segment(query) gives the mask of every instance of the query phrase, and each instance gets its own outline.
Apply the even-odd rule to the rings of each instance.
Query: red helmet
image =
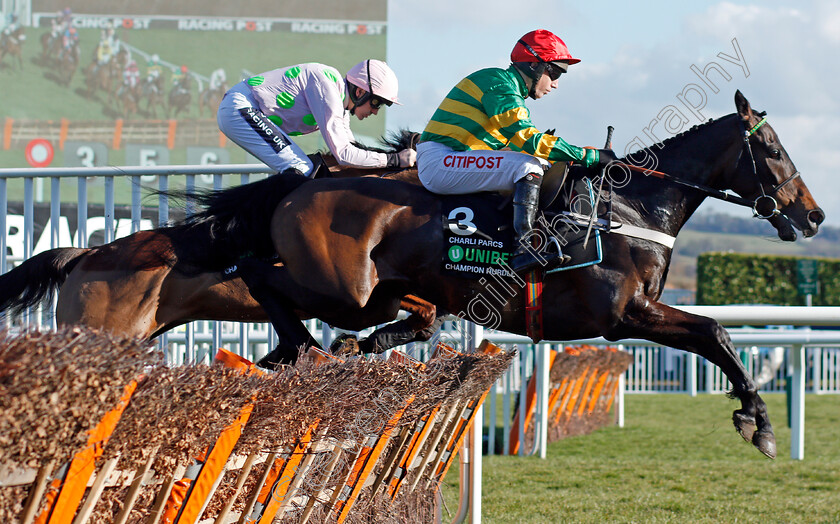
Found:
[[[580,59],[573,58],[563,40],[558,37],[548,30],[541,29],[528,33],[518,40],[511,53],[511,62],[549,62],[560,61],[571,65],[580,62]]]

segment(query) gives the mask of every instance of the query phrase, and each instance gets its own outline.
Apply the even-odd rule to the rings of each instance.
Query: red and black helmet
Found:
[[[580,62],[580,59],[573,58],[563,40],[558,37],[548,30],[540,29],[528,33],[518,40],[511,53],[511,62],[563,62],[570,65]]]

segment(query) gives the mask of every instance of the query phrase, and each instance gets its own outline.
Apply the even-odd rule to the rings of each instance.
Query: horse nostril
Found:
[[[808,213],[808,220],[815,224],[820,225],[825,219],[825,214],[820,208],[816,208],[818,209],[813,210]]]

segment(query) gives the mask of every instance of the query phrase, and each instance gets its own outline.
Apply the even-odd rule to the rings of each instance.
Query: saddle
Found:
[[[543,175],[543,179],[540,190],[540,194],[539,209],[546,209],[551,205],[560,193],[568,176],[569,170],[569,162],[555,162]]]
[[[333,176],[328,167],[321,153],[316,153],[307,155],[313,165],[313,168],[311,178],[315,179],[318,178],[332,178]]]

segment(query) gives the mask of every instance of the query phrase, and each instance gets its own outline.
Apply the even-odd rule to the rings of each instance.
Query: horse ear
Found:
[[[742,119],[746,122],[750,120],[750,116],[752,115],[752,110],[750,105],[748,101],[740,91],[741,90],[736,90],[735,97],[734,97],[737,110]]]

